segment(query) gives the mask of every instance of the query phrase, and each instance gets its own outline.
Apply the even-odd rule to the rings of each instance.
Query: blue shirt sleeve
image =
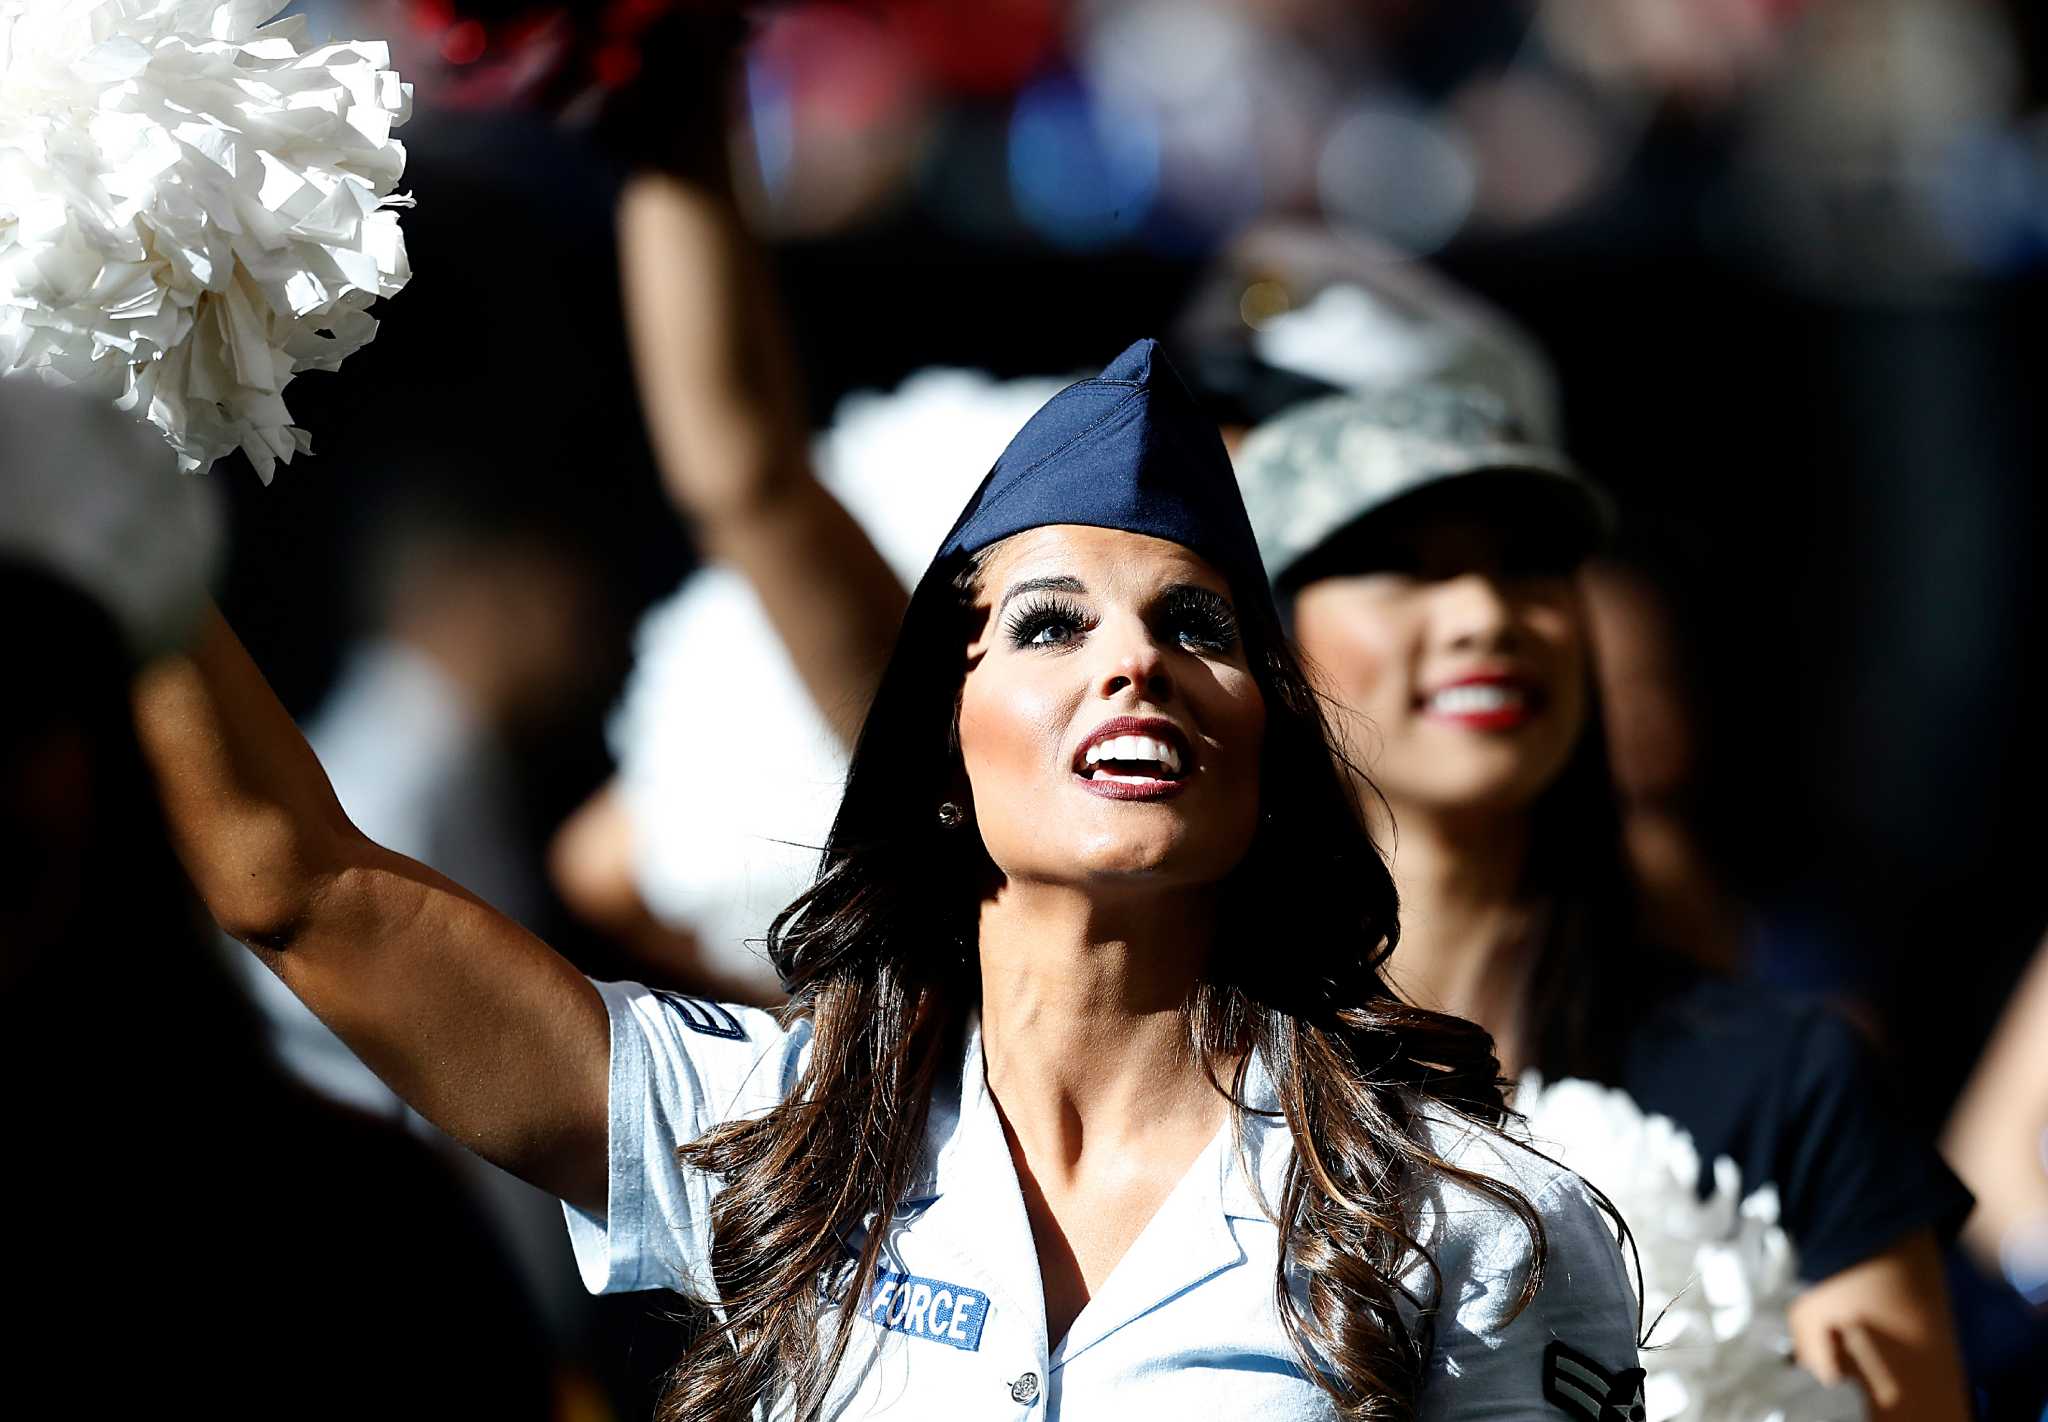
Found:
[[[810,1039],[808,1021],[785,1031],[774,1015],[757,1009],[711,1003],[628,983],[599,983],[610,1021],[607,1203],[603,1214],[563,1207],[583,1284],[593,1293],[665,1289],[708,1298],[712,1292],[709,1271],[709,1211],[720,1182],[681,1163],[677,1150],[727,1121],[763,1114],[788,1097],[802,1068]]]
[[[1814,1005],[1805,1014],[1804,1030],[1794,1034],[1780,1077],[1785,1128],[1767,1178],[1779,1185],[1786,1229],[1799,1251],[1799,1274],[1806,1281],[1819,1281],[1883,1253],[1917,1231],[1929,1229],[1942,1244],[1953,1238],[1972,1207],[1972,1196],[1943,1161],[1925,1133],[1913,1130],[1899,1097],[1860,1032],[1833,1011]]]
[[[1813,1283],[1879,1255],[1916,1231],[1928,1228],[1943,1242],[1958,1230],[1972,1203],[1968,1192],[1940,1158],[1926,1132],[1915,1129],[1888,1074],[1857,1028],[1825,1005],[1718,980],[1702,980],[1666,1001],[1635,1031],[1618,1084],[1645,1110],[1670,1117],[1690,1134],[1703,1162],[1727,1155],[1740,1167],[1742,1194],[1773,1184],[1783,1205],[1782,1223],[1798,1251],[1799,1276]]]
[[[1419,1422],[1559,1422],[1566,1417],[1598,1415],[1598,1401],[1582,1415],[1569,1404],[1634,1395],[1639,1307],[1613,1229],[1582,1180],[1564,1170],[1538,1170],[1518,1160],[1498,1169],[1484,1167],[1467,1153],[1459,1162],[1521,1189],[1543,1222],[1545,1252],[1540,1283],[1533,1300],[1518,1312],[1514,1310],[1535,1259],[1535,1244],[1520,1220],[1497,1202],[1470,1190],[1448,1187],[1438,1201],[1438,1215],[1426,1236],[1442,1278],[1430,1366],[1416,1415]],[[1547,1378],[1568,1395],[1564,1406],[1547,1396]],[[1505,1145],[1493,1148],[1504,1158],[1514,1149]]]

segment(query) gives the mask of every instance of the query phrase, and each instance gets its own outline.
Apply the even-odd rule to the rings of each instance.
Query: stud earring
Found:
[[[955,829],[965,821],[965,813],[961,806],[949,800],[941,803],[937,812],[938,823],[945,829]]]

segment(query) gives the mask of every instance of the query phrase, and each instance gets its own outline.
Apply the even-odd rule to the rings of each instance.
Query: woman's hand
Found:
[[[368,841],[348,822],[315,756],[219,613],[211,610],[196,647],[148,667],[135,692],[138,736],[155,775],[173,842],[202,899],[223,928],[252,947],[292,990],[409,1104],[478,1154],[585,1209],[604,1210],[609,1029],[601,999],[582,974],[523,929],[436,872]]]
[[[1880,1254],[1812,1285],[1791,1304],[1789,1319],[1797,1361],[1826,1383],[1853,1378],[1870,1398],[1872,1422],[1965,1422],[1970,1413],[1939,1252],[1932,1231],[1920,1230]]]

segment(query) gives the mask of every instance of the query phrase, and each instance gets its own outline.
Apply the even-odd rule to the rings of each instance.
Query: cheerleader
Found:
[[[1690,970],[1640,941],[1592,687],[1588,629],[1575,574],[1611,523],[1607,499],[1540,438],[1511,390],[1477,383],[1419,383],[1307,403],[1263,425],[1240,447],[1238,469],[1261,547],[1301,652],[1332,700],[1344,762],[1360,787],[1400,889],[1402,936],[1389,975],[1414,1002],[1485,1025],[1510,1072],[1597,1082],[1623,1091],[1632,1130],[1644,1112],[1677,1123],[1702,1161],[1730,1160],[1744,1195],[1770,1188],[1805,1284],[1783,1318],[1758,1320],[1765,1341],[1774,1327],[1818,1379],[1859,1381],[1878,1419],[1959,1419],[1967,1415],[1938,1247],[1968,1211],[1968,1196],[1929,1146],[1900,1125],[1855,1031],[1816,1006],[1780,1001]],[[1591,1136],[1554,1143],[1567,1164],[1615,1153],[1611,1114],[1586,1117]],[[1696,1387],[1748,1386],[1732,1352],[1698,1352]],[[1668,1251],[1660,1217],[1633,1215],[1648,1260]],[[1673,1291],[1698,1294],[1688,1253]],[[1675,1219],[1692,1217],[1689,1177]],[[1697,1408],[1682,1416],[1767,1415]]]
[[[1396,932],[1394,890],[1283,635],[1221,441],[1147,341],[1050,400],[1007,447],[919,581],[868,714],[816,883],[770,929],[770,953],[792,996],[780,1015],[584,979],[544,945],[449,881],[362,838],[341,813],[313,756],[223,623],[144,679],[137,719],[182,857],[209,908],[397,1090],[460,1141],[563,1197],[587,1283],[600,1289],[679,1288],[716,1305],[712,1324],[673,1375],[664,1417],[1109,1416],[1598,1419],[1639,1415],[1638,1314],[1613,1233],[1583,1183],[1502,1134],[1496,1059],[1479,1028],[1400,1001],[1379,970]],[[773,755],[774,747],[705,746],[706,755]]]

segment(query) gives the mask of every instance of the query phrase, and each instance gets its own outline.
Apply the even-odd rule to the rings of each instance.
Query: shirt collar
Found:
[[[1262,1057],[1255,1052],[1246,1070],[1242,1099],[1246,1110],[1236,1147],[1217,1151],[1222,1214],[1235,1218],[1270,1221],[1282,1198],[1294,1147],[1285,1118],[1279,1115],[1279,1094]],[[907,1189],[906,1200],[934,1199],[950,1184],[959,1185],[972,1148],[969,1119],[984,1111],[993,1116],[993,1102],[988,1099],[978,1014],[969,1014],[957,1073],[942,1071],[932,1093],[920,1168]]]
[[[940,1070],[935,1081],[928,1110],[924,1145],[918,1169],[910,1182],[908,1198],[930,1198],[942,1193],[942,1182],[959,1182],[960,1165],[971,1147],[965,1138],[968,1115],[983,1102],[986,1092],[978,1013],[970,1013],[965,1027],[964,1040],[957,1071]]]
[[[945,1073],[932,1091],[923,1164],[905,1200],[927,1207],[910,1230],[929,1249],[952,1251],[984,1287],[1014,1309],[1043,1340],[1043,1291],[1031,1230],[998,1112],[987,1088],[978,1019],[969,1019],[958,1073]],[[1242,1132],[1243,1159],[1264,1178],[1257,1192],[1245,1180],[1237,1144],[1226,1135],[1215,1140],[1162,1204],[1160,1211],[1047,1358],[1055,1371],[1115,1334],[1127,1324],[1247,1258],[1232,1220],[1266,1221],[1259,1195],[1277,1200],[1291,1148],[1284,1121],[1254,1116]],[[1247,1073],[1246,1103],[1270,1109],[1274,1095],[1263,1071]]]
[[[1288,1167],[1293,1157],[1293,1142],[1285,1117],[1279,1114],[1279,1095],[1263,1057],[1255,1052],[1248,1063],[1241,1097],[1244,1108],[1236,1149],[1222,1152],[1220,1191],[1224,1214],[1237,1218],[1270,1222],[1283,1197]]]

